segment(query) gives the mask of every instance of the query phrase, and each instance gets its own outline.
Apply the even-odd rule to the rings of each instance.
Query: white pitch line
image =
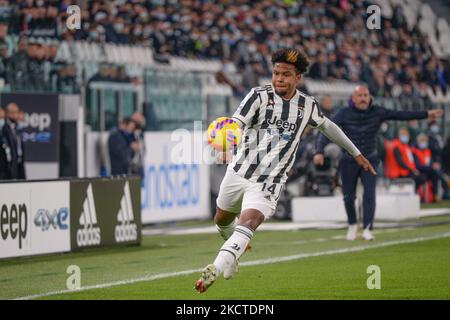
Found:
[[[390,241],[369,245],[365,245],[326,251],[311,253],[307,253],[271,258],[249,261],[240,263],[240,266],[251,266],[269,264],[289,261],[321,256],[363,251],[369,249],[378,248],[396,245],[420,242],[425,241],[450,237],[450,232],[447,232],[430,236],[426,236],[394,241]],[[136,282],[152,281],[160,279],[196,273],[201,271],[201,269],[192,269],[183,271],[167,273],[163,273],[154,275],[102,284],[83,287],[77,290],[67,290],[53,291],[45,293],[32,295],[16,298],[13,300],[28,300],[41,298],[61,294],[85,291],[89,290],[107,288],[117,286],[138,283]]]

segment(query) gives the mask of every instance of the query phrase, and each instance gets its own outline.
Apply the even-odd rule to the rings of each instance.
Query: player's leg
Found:
[[[233,234],[224,244],[220,250],[214,264],[218,267],[219,273],[223,272],[226,279],[232,277],[237,268],[237,264],[239,259],[246,250],[252,238],[255,231],[264,220],[269,218],[274,214],[279,196],[283,187],[281,184],[275,184],[267,185],[263,183],[249,183],[243,198],[242,205],[242,212],[240,215],[238,223]]]
[[[373,240],[375,239],[371,232],[373,225],[374,218],[376,205],[376,186],[377,176],[374,175],[367,171],[361,171],[361,180],[364,188],[363,201],[363,233],[362,235],[364,240]],[[375,169],[377,166],[377,161],[373,160],[371,162]]]
[[[248,181],[242,203],[242,211],[240,215],[238,223],[233,233],[221,248],[213,264],[208,265],[203,271],[201,277],[196,283],[195,287],[200,293],[206,291],[223,272],[225,279],[231,278],[237,269],[238,260],[246,250],[253,236],[253,233],[264,220],[269,218],[274,214],[277,202],[282,189],[282,185],[277,185],[268,191],[262,191],[265,187],[261,189],[262,184],[253,183]]]
[[[221,184],[218,197],[216,201],[216,214],[214,220],[217,228],[224,240],[228,240],[235,230],[237,220],[236,217],[239,213],[241,209],[242,200],[245,188],[248,182],[247,180],[239,176],[232,170],[227,170],[224,178]],[[201,293],[207,290],[207,288],[213,284],[220,274],[220,270],[218,270],[214,264],[208,264],[203,270],[200,278],[195,284],[195,289]]]
[[[237,271],[239,259],[246,250],[249,245],[255,231],[265,218],[263,213],[256,209],[246,209],[241,214],[237,225],[234,232],[221,248],[214,262],[219,275],[223,273],[225,279],[231,278]]]
[[[214,219],[215,224],[217,229],[224,240],[228,240],[228,238],[232,235],[237,224],[237,213],[231,212],[224,210],[217,206],[216,209],[216,213]]]
[[[200,293],[205,292],[215,281],[222,273],[225,279],[231,278],[237,271],[239,258],[244,253],[252,238],[254,230],[264,221],[264,215],[256,209],[246,209],[241,213],[238,224],[235,228],[234,232],[221,248],[214,262],[206,266],[203,270],[200,278],[195,285],[195,289]]]
[[[216,202],[216,213],[214,219],[217,229],[224,240],[228,239],[234,231],[237,221],[237,217],[241,210],[243,196],[247,180],[239,176],[232,170],[227,170],[220,186],[219,193]]]
[[[355,240],[357,233],[357,221],[355,204],[356,196],[357,179],[359,178],[360,168],[357,164],[353,159],[342,159],[340,163],[340,168],[342,184],[342,192],[344,197],[344,201],[345,209],[347,214],[348,222],[347,240]]]

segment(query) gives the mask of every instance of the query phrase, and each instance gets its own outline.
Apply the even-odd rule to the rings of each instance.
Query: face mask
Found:
[[[18,121],[16,128],[19,129],[19,130],[24,128],[25,126],[25,122],[21,121],[19,123]]]
[[[436,134],[439,133],[440,129],[439,130],[439,126],[434,125],[430,127],[431,132]]]
[[[382,124],[381,127],[382,128],[380,128],[382,133],[386,133],[388,130],[388,125],[384,124]]]
[[[407,144],[409,141],[409,137],[407,136],[399,136],[399,139],[402,143]]]
[[[117,31],[115,32],[121,33],[123,31],[124,27],[124,25],[120,23],[116,24],[114,24],[114,29]]]
[[[424,142],[422,142],[418,144],[419,148],[422,149],[427,149],[428,147],[428,143]]]

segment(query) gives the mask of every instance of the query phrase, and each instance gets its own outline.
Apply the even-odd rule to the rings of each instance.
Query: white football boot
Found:
[[[226,280],[231,279],[238,271],[238,264],[239,264],[238,260],[235,260],[232,264],[225,269],[223,275]]]
[[[195,286],[194,288],[200,293],[204,292],[215,282],[218,277],[218,272],[216,266],[213,264],[209,264],[203,269],[202,274],[199,280],[196,281]]]
[[[357,236],[357,231],[358,229],[357,224],[352,224],[348,226],[347,235],[346,234],[346,239],[350,241],[356,240]]]
[[[363,230],[362,236],[364,240],[368,241],[375,240],[375,238],[369,228],[367,228]]]

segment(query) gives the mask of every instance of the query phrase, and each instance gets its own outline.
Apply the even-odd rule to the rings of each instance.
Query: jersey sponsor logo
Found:
[[[134,216],[131,198],[130,188],[127,180],[124,187],[124,192],[120,203],[120,207],[117,215],[117,219],[119,223],[115,228],[115,241],[118,242],[134,241],[137,240],[137,226],[134,220]]]
[[[83,203],[83,210],[79,219],[79,223],[83,228],[77,230],[77,245],[80,247],[99,245],[101,241],[101,231],[97,223],[97,217],[94,198],[92,184],[89,184],[86,193],[86,197]]]
[[[273,118],[268,120],[267,121],[268,124],[277,126],[278,128],[282,128],[289,131],[295,131],[297,127],[297,125],[286,120],[278,119],[277,115]]]

